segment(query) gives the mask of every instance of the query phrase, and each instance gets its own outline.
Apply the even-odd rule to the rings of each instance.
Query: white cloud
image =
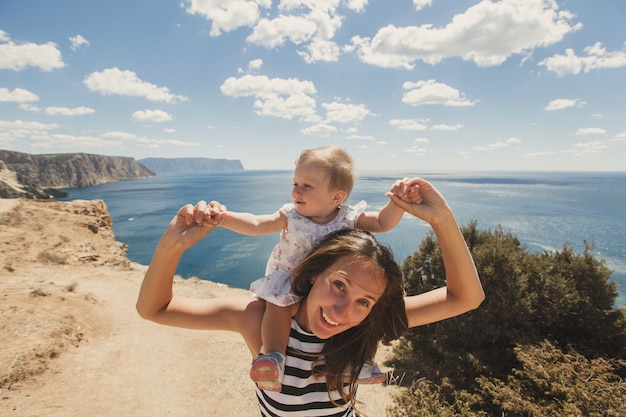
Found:
[[[445,84],[439,83],[435,80],[431,79],[432,80],[413,82],[404,82],[403,87],[406,91],[401,101],[412,106],[427,105],[464,106],[473,106],[476,102],[468,99],[456,89]]]
[[[17,44],[11,40],[9,35],[5,31],[0,31],[0,62],[0,69],[8,69],[16,71],[20,71],[28,67],[35,67],[47,72],[64,67],[65,63],[63,62],[62,55],[55,43],[49,42],[44,44],[26,43]]]
[[[134,121],[138,121],[163,122],[172,121],[173,119],[171,115],[164,111],[160,110],[140,110],[142,111],[137,111],[133,113],[132,118]]]
[[[359,13],[363,12],[368,3],[368,0],[346,0],[346,7]]]
[[[79,35],[69,37],[70,43],[71,41],[71,45],[70,47],[73,51],[84,45],[89,45],[89,41],[85,39],[82,35],[78,34]]]
[[[108,138],[116,138],[124,140],[134,140],[138,137],[135,134],[126,132],[116,131],[111,131],[103,134],[102,136]]]
[[[556,99],[549,102],[548,105],[543,109],[549,111],[565,109],[565,108],[572,107],[579,105],[583,105],[586,103],[578,99]]]
[[[325,136],[323,137],[329,136],[337,132],[337,127],[324,123],[320,123],[301,130],[303,134],[308,135]]]
[[[191,0],[187,13],[203,15],[212,24],[210,35],[215,36],[244,26],[252,28],[246,42],[268,48],[275,48],[290,42],[303,48],[296,52],[308,63],[320,61],[333,62],[338,60],[341,50],[332,39],[342,23],[342,17],[336,13],[340,0],[313,1],[309,0],[283,0],[278,3],[278,16],[270,18],[261,16],[261,8],[272,9],[272,0],[259,0],[255,1],[237,0],[224,1],[212,0]],[[364,10],[367,0],[353,0],[344,4],[348,9],[359,12]]]
[[[72,108],[62,107],[50,106],[45,109],[45,113],[49,115],[54,115],[73,116],[91,114],[95,113],[95,110],[91,108],[83,106]]]
[[[42,111],[41,110],[38,106],[29,104],[27,103],[21,103],[19,106],[19,108],[25,111],[27,111],[35,113]]]
[[[621,68],[626,66],[626,52],[621,51],[611,52],[607,52],[600,42],[583,49],[588,55],[580,57],[570,48],[566,49],[565,55],[558,54],[543,60],[538,64],[546,67],[550,71],[555,73],[559,76],[574,74],[578,74],[581,72],[587,73],[593,70],[600,69],[608,69]]]
[[[186,96],[172,94],[167,87],[159,87],[153,84],[140,80],[135,72],[124,70],[114,67],[98,72],[94,72],[85,77],[83,84],[91,91],[100,93],[104,95],[115,95],[143,97],[151,101],[157,101],[171,103],[185,101],[189,100]]]
[[[474,150],[479,151],[491,151],[502,148],[505,148],[512,144],[523,142],[520,139],[516,138],[510,138],[503,142],[501,141],[495,141],[497,142],[484,146],[474,147]]]
[[[342,17],[337,14],[338,0],[328,1],[281,1],[279,7],[281,14],[273,19],[261,18],[254,27],[252,33],[247,37],[248,42],[270,48],[281,46],[287,41],[297,45],[303,45],[304,49],[298,50],[298,54],[308,63],[319,61],[333,62],[338,60],[340,49],[336,43],[331,40],[342,23]],[[282,12],[293,12],[300,14],[282,14]],[[308,12],[302,13],[303,9]]]
[[[542,157],[546,157],[551,156],[557,154],[563,153],[564,152],[554,151],[539,151],[535,152],[531,152],[524,155],[524,157],[533,158]]]
[[[252,26],[258,21],[260,14],[260,7],[271,8],[271,0],[191,0],[189,6],[186,11],[191,14],[198,14],[211,21],[211,25],[210,35],[215,37],[220,35],[224,32],[228,32],[241,27],[248,26]]]
[[[259,72],[263,64],[263,60],[261,59],[253,59],[255,60],[251,60],[248,64],[248,71],[253,72]]]
[[[428,127],[422,123],[422,120],[410,119],[392,119],[387,123],[391,126],[399,130],[419,131],[428,129]]]
[[[622,142],[626,141],[626,132],[622,132],[618,134],[613,137],[615,138],[608,140],[611,142]]]
[[[163,139],[140,136],[132,133],[117,131],[111,131],[103,134],[102,137],[122,140],[128,142],[134,142],[146,147],[154,148],[158,148],[162,146],[172,145],[175,146],[199,146],[200,144],[196,142],[185,141],[173,139]]]
[[[309,44],[304,47],[304,49],[296,52],[308,63],[313,63],[318,61],[331,62],[336,62],[339,58],[341,51],[338,45],[334,42],[328,40],[318,39],[313,39]]]
[[[310,81],[301,81],[296,78],[283,79],[278,77],[272,79],[263,75],[245,75],[239,78],[233,77],[226,79],[220,88],[223,95],[234,97],[255,97],[254,108],[256,113],[260,115],[277,117],[289,120],[296,118],[308,119],[316,117],[316,100],[312,97],[316,92],[314,84]]]
[[[10,121],[0,120],[0,144],[6,146],[15,141],[20,141],[20,144],[24,144],[26,141],[38,138],[42,138],[49,137],[51,131],[59,128],[59,125],[55,123],[49,123],[49,124],[33,121],[26,121],[18,120]]]
[[[576,131],[576,135],[601,135],[606,133],[606,130],[602,128],[590,127],[588,128],[580,128]]]
[[[607,145],[602,141],[592,141],[594,142],[579,143],[575,144],[572,153],[575,155],[579,156],[583,155],[599,153],[606,149]]]
[[[427,148],[422,147],[418,145],[414,145],[414,146],[404,149],[403,152],[407,153],[414,154],[417,156],[424,156],[430,152]]]
[[[348,123],[353,122],[359,122],[372,113],[362,104],[357,105],[335,102],[329,103],[322,103],[322,106],[326,112],[326,120],[330,122]]]
[[[51,149],[56,151],[61,150],[66,150],[74,152],[78,150],[103,149],[107,149],[112,147],[121,145],[123,142],[107,140],[97,136],[60,134],[51,134],[47,136],[42,136],[34,139],[31,145],[34,148]]]
[[[39,96],[25,89],[17,88],[11,91],[6,88],[0,88],[0,102],[5,102],[24,103],[37,101],[39,100]]]
[[[544,0],[503,0],[496,2],[484,0],[452,18],[451,22],[444,27],[436,28],[429,24],[418,26],[398,27],[391,25],[381,28],[373,38],[356,36],[351,40],[362,62],[379,67],[413,69],[416,61],[420,60],[430,64],[436,64],[446,58],[457,57],[473,62],[479,67],[498,66],[514,54],[527,54],[534,49],[551,45],[559,42],[568,34],[581,28],[581,24],[570,24],[573,16],[569,11],[559,11],[557,2]]]
[[[440,125],[436,125],[432,126],[431,130],[434,131],[456,131],[461,129],[465,126],[462,124],[451,125],[443,124],[438,124]]]
[[[599,141],[583,142],[574,144],[572,148],[561,150],[557,150],[545,151],[529,153],[523,156],[534,158],[532,157],[547,157],[555,155],[564,155],[583,156],[591,154],[599,154],[609,148],[607,142],[615,142],[615,140],[611,140],[607,141]]]
[[[416,11],[420,11],[421,10],[427,6],[431,6],[432,4],[432,0],[413,0],[413,4]]]
[[[373,136],[369,135],[358,135],[352,134],[354,135],[350,135],[345,139],[349,140],[368,141],[374,141],[375,139]]]
[[[20,120],[8,121],[4,121],[0,120],[0,129],[4,130],[25,131],[45,131],[57,129],[59,125],[55,123],[47,123],[49,124],[33,121],[24,121]]]
[[[430,142],[428,138],[417,138],[413,141],[418,144],[428,144]]]
[[[287,16],[283,15],[273,19],[260,19],[253,31],[247,38],[248,42],[269,48],[273,48],[283,45],[287,39],[297,45],[309,40],[313,37],[317,30],[315,22],[305,16]]]

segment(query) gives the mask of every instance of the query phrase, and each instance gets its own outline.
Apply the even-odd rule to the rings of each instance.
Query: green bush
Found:
[[[616,284],[610,281],[611,271],[592,254],[592,246],[585,242],[583,253],[577,254],[569,244],[557,252],[529,253],[516,237],[499,227],[493,231],[481,231],[474,221],[462,229],[475,262],[487,297],[479,309],[455,318],[410,330],[396,350],[395,364],[412,376],[413,384],[397,398],[390,416],[609,416],[626,415],[626,385],[622,379],[626,374],[626,323],[624,310],[613,308],[617,293]],[[416,294],[445,285],[445,274],[441,252],[434,236],[430,233],[421,244],[419,250],[404,261],[407,294]]]

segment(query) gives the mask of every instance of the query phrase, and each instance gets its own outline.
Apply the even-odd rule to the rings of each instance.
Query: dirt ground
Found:
[[[228,332],[206,332],[164,327],[141,319],[134,309],[137,293],[146,267],[127,261],[124,245],[115,241],[110,217],[102,201],[82,201],[68,202],[0,199],[0,416],[30,417],[39,416],[125,416],[142,417],[259,416],[252,383],[248,377],[250,355],[240,335]],[[363,403],[362,411],[370,417],[383,416],[393,394],[399,388],[393,385],[360,386],[359,398]],[[175,291],[202,297],[213,297],[247,291],[196,279],[183,280],[176,278]],[[381,364],[390,351],[381,348],[378,360]]]

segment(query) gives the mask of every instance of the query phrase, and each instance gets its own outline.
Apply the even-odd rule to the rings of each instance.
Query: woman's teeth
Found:
[[[333,326],[338,326],[339,324],[328,317],[322,309],[322,315],[325,321],[329,324]]]

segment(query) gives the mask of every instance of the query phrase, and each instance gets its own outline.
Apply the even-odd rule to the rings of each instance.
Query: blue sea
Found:
[[[386,203],[385,193],[397,178],[420,176],[432,182],[446,197],[461,225],[477,220],[479,228],[492,230],[499,225],[519,238],[530,252],[560,250],[567,243],[581,254],[585,241],[594,245],[593,253],[614,271],[612,278],[618,285],[621,294],[616,304],[626,307],[626,173],[575,172],[478,172],[444,173],[377,172],[360,172],[349,202],[367,201],[369,210],[377,210]],[[293,171],[241,171],[224,173],[211,172],[166,174],[148,179],[124,181],[91,187],[66,189],[70,194],[69,199],[103,199],[113,217],[115,238],[128,245],[127,253],[130,260],[147,265],[161,235],[178,208],[186,203],[194,203],[201,199],[219,201],[232,210],[256,213],[271,213],[290,200]],[[263,274],[266,261],[278,237],[274,235],[258,237],[242,236],[224,229],[216,229],[210,236],[188,251],[182,259],[177,272],[184,277],[193,276],[246,289],[252,281]],[[400,224],[390,232],[378,235],[379,240],[392,248],[397,260],[401,261],[416,250],[429,229],[427,224],[406,214]]]

